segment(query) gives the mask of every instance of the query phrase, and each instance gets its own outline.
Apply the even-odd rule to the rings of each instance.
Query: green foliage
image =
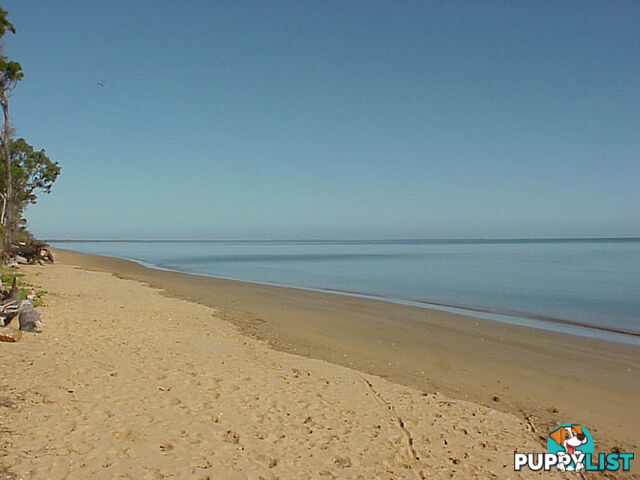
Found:
[[[22,79],[24,75],[21,69],[20,63],[13,61],[9,60],[5,55],[0,56],[0,70],[8,81],[18,81]]]
[[[18,139],[9,141],[9,149],[11,162],[12,184],[16,201],[26,204],[35,204],[38,196],[34,193],[38,191],[49,194],[53,184],[62,170],[58,163],[51,160],[46,154],[44,149],[37,151],[22,138]],[[3,182],[7,179],[3,178]]]
[[[13,281],[14,277],[20,278],[21,277],[25,275],[20,273],[6,272],[4,272],[0,274],[0,279],[2,280],[2,284],[5,285],[11,285]]]
[[[6,56],[0,56],[0,74],[7,82],[15,82],[20,80],[24,77],[21,71],[21,67],[19,63],[11,61],[10,62]],[[0,9],[0,37],[3,37],[8,31],[15,34],[16,30],[12,23],[7,18],[8,12],[1,8]]]
[[[11,163],[11,194],[6,203],[7,212],[9,219],[8,223],[13,241],[22,241],[27,243],[32,239],[31,234],[23,227],[26,222],[22,220],[22,215],[27,205],[37,203],[37,194],[42,193],[49,194],[52,186],[60,173],[61,169],[58,163],[51,160],[46,154],[45,150],[36,150],[23,139],[18,139],[9,141],[9,155]],[[0,194],[3,199],[7,192],[7,175],[5,171],[0,171]]]
[[[0,9],[0,37],[4,36],[4,34],[8,31],[14,34],[16,33],[15,28],[11,22],[9,22],[7,18],[8,12],[1,8]]]
[[[10,89],[12,85],[21,80],[24,75],[22,71],[21,66],[18,62],[10,61],[6,56],[2,55],[0,58],[0,82],[4,89]],[[8,31],[14,34],[16,33],[15,27],[13,25],[7,18],[8,12],[0,8],[0,37],[3,37]]]
[[[36,297],[32,300],[34,307],[40,307],[44,305],[44,302],[40,295],[39,296],[37,291],[36,293]]]
[[[0,174],[0,219],[3,226],[2,234],[4,252],[8,251],[15,240],[27,242],[33,239],[24,226],[22,215],[27,205],[36,203],[38,193],[50,193],[52,185],[60,173],[59,163],[50,160],[44,150],[37,151],[22,138],[13,141],[10,136],[9,111],[9,100],[11,91],[24,76],[21,65],[0,54],[0,103],[4,120],[0,137],[3,168]],[[0,39],[8,32],[16,33],[15,27],[7,18],[8,12],[0,7]]]
[[[2,162],[4,165],[4,173],[7,180],[5,183],[5,188],[2,192],[2,208],[0,217],[5,228],[3,232],[3,254],[11,247],[12,239],[12,234],[14,233],[17,220],[12,217],[12,213],[17,209],[10,202],[14,199],[11,190],[13,182],[11,180],[11,165],[9,153],[10,128],[9,117],[9,101],[10,93],[18,81],[22,79],[24,75],[19,63],[9,60],[7,56],[0,55],[0,106],[2,107],[3,119],[2,133],[0,140],[0,144],[2,147]],[[3,9],[0,8],[0,37],[2,37],[8,32],[16,33],[15,27],[7,18],[8,13]]]
[[[9,288],[12,284],[15,277],[19,278],[24,276],[24,274],[15,272],[0,272],[0,278],[5,288]],[[23,284],[19,288],[19,297],[21,300],[25,300],[30,291],[34,286],[26,282],[22,282],[19,280],[19,284]],[[49,293],[45,290],[35,290],[35,297],[32,301],[35,307],[39,307],[44,304],[43,297]]]
[[[11,86],[22,79],[24,77],[24,73],[22,72],[20,63],[13,61],[8,60],[7,56],[0,56],[0,80],[4,85]]]

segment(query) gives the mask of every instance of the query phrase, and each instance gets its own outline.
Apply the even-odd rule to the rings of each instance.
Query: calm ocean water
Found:
[[[76,251],[132,259],[149,266],[209,276],[280,285],[381,296],[393,301],[418,302],[475,309],[477,314],[504,314],[522,319],[546,319],[557,326],[565,321],[596,327],[640,334],[640,239],[585,239],[581,240],[465,240],[335,241],[213,241],[191,242],[51,242],[54,247]],[[579,328],[564,324],[564,331]]]

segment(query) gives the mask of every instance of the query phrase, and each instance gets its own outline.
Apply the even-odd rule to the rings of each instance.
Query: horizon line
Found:
[[[428,241],[433,242],[442,241],[561,241],[618,240],[640,240],[640,236],[589,236],[567,237],[560,237],[409,237],[387,238],[361,238],[357,239],[339,238],[220,238],[198,239],[152,239],[148,238],[136,239],[80,239],[66,238],[58,239],[48,238],[43,240],[47,242],[78,242],[131,243],[138,242],[142,243],[161,242],[167,243],[176,242],[188,243],[223,242],[337,242],[395,242]]]

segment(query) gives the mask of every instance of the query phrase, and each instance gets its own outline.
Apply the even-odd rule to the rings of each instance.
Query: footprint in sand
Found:
[[[352,466],[352,462],[350,458],[351,457],[334,457],[332,460],[335,465],[340,468],[348,468]]]
[[[159,446],[160,450],[164,453],[168,453],[172,451],[175,447],[170,443],[166,443]]]
[[[233,444],[238,444],[240,439],[239,435],[231,430],[228,430],[222,433],[222,440],[225,442]]]
[[[269,456],[261,453],[256,453],[252,455],[253,460],[268,468],[273,468],[277,466],[278,464],[278,459]]]

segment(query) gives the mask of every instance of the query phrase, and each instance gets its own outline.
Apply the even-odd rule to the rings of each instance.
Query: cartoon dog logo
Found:
[[[569,424],[559,427],[550,433],[549,437],[560,447],[565,451],[558,454],[559,458],[557,468],[562,471],[574,471],[579,472],[584,469],[584,464],[580,461],[572,461],[576,459],[575,453],[582,454],[579,449],[576,453],[577,448],[586,444],[588,440],[586,435],[582,432],[582,426],[578,424]]]

